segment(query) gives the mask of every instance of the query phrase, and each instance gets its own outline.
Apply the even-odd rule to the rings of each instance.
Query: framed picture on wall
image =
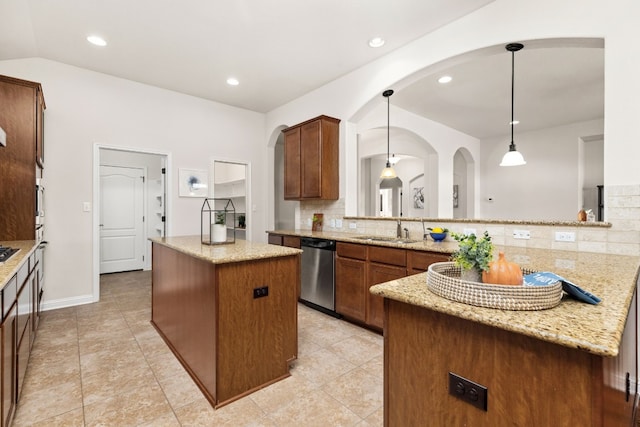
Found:
[[[453,187],[453,207],[456,208],[458,207],[458,194],[459,188],[458,184],[454,184]]]
[[[208,194],[208,172],[204,170],[187,169],[179,168],[179,197],[194,197],[205,198]]]
[[[424,187],[417,187],[413,188],[413,207],[416,209],[424,209]]]

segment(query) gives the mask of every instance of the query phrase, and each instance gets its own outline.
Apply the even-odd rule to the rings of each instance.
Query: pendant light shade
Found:
[[[387,110],[387,149],[386,166],[383,170],[380,176],[381,179],[391,179],[397,177],[396,173],[391,164],[389,160],[390,158],[390,140],[389,113],[390,109],[389,98],[394,92],[393,90],[389,89],[383,92],[383,96],[388,99],[387,100],[388,107]]]
[[[518,166],[526,164],[526,162],[520,152],[518,152],[515,145],[513,136],[514,132],[514,73],[515,53],[523,48],[523,44],[517,43],[511,43],[506,45],[506,50],[512,53],[512,58],[511,105],[511,142],[509,146],[509,151],[504,155],[500,166]]]

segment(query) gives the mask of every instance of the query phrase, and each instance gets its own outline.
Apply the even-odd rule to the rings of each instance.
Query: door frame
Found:
[[[93,196],[92,207],[93,211],[92,220],[92,272],[93,284],[92,289],[91,302],[98,302],[100,299],[100,226],[100,198],[101,194],[100,181],[100,154],[102,149],[164,156],[166,160],[165,165],[165,214],[168,219],[172,218],[172,188],[169,184],[171,181],[171,174],[172,156],[170,152],[155,150],[151,150],[94,143],[93,150]],[[165,235],[170,235],[171,231],[171,220],[165,223]]]

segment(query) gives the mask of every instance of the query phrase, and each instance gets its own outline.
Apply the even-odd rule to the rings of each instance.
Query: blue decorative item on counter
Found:
[[[560,276],[550,272],[537,272],[523,276],[523,286],[546,286],[558,282],[562,282],[562,286],[563,290],[572,297],[580,301],[595,305],[599,303],[601,299],[589,292],[584,290]]]

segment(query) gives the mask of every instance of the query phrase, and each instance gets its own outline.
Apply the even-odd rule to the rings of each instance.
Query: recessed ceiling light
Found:
[[[239,81],[235,78],[231,77],[226,80],[227,84],[234,86],[235,86],[239,85]]]
[[[379,37],[375,37],[371,39],[370,39],[368,43],[370,47],[375,48],[381,47],[385,44],[385,40],[383,38]]]
[[[443,75],[445,76],[441,76],[438,80],[439,83],[444,84],[448,83],[452,81],[452,77],[447,75]]]
[[[518,125],[520,122],[517,120],[513,120],[515,121],[509,122],[509,125],[513,124],[514,125]]]
[[[107,44],[107,42],[101,37],[93,35],[87,37],[87,41],[97,46],[106,46]]]

